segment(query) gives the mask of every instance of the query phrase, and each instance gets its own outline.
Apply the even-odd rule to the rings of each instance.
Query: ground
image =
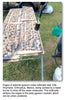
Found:
[[[43,61],[44,63],[44,72],[43,70],[44,75],[44,79],[45,81],[49,81],[53,80],[53,75],[54,71],[57,66],[54,59],[51,57],[53,56],[51,56],[55,49],[57,44],[57,37],[53,36],[51,32],[53,27],[57,25],[57,23],[62,21],[62,3],[60,2],[51,2],[47,4],[51,4],[49,5],[53,6],[54,12],[51,14],[43,14],[41,18],[41,22],[40,31],[41,39],[43,44],[44,50],[45,52]],[[27,80],[25,81],[41,80],[41,66],[40,59],[38,60],[28,61],[24,61],[9,63],[3,63],[3,80],[18,80],[23,81]],[[4,12],[3,15],[3,20],[4,20],[7,14],[7,12]],[[36,13],[36,18],[38,18],[38,16]]]

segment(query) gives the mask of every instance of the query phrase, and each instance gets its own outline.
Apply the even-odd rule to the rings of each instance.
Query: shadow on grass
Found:
[[[41,67],[40,60],[35,60],[31,61],[32,60],[28,61],[22,61],[18,62],[8,63],[3,64],[3,80],[7,80],[11,81],[15,80],[24,81],[28,80],[26,81],[31,80],[29,81],[34,80],[41,80]]]

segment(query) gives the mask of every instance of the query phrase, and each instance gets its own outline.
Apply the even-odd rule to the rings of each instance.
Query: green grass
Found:
[[[4,22],[6,15],[7,17],[8,12],[9,11],[3,13],[3,20]]]
[[[53,5],[54,11],[52,14],[43,14],[41,18],[41,20],[40,33],[44,49],[45,52],[46,50],[46,53],[44,55],[44,61],[43,59],[44,65],[44,78],[45,82],[47,80],[51,80],[53,79],[53,75],[54,71],[57,66],[55,63],[54,59],[51,57],[53,56],[51,56],[55,49],[57,44],[57,37],[53,36],[51,33],[53,27],[57,25],[57,23],[62,21],[62,3],[60,2],[56,3],[58,2],[49,2],[48,5],[49,3],[52,7]],[[3,66],[3,80],[19,80],[23,81],[27,80],[25,81],[37,80],[41,80],[41,65],[40,60],[35,60],[31,61],[22,61],[10,63],[4,63]],[[4,20],[7,14],[8,13],[4,13],[3,16],[3,20]],[[38,18],[38,15],[36,15],[36,18]]]

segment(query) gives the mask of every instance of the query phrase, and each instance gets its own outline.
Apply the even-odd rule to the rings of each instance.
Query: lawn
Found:
[[[47,81],[53,80],[53,75],[54,71],[57,66],[54,59],[51,57],[53,56],[51,56],[55,49],[57,44],[57,37],[53,36],[51,33],[53,27],[57,25],[57,23],[62,21],[62,3],[60,2],[49,2],[48,5],[49,3],[52,7],[53,5],[54,11],[52,14],[43,14],[41,18],[41,24],[39,32],[40,31],[41,38],[43,45],[45,53],[43,58],[45,59],[43,59],[44,65],[44,80]],[[24,80],[28,81],[32,81],[39,80],[40,82],[41,78],[41,67],[40,58],[39,60],[27,61],[22,61],[10,63],[3,63],[3,80],[9,80],[9,81],[13,80],[26,81]],[[7,14],[7,12],[3,13],[3,20],[4,20]],[[36,18],[38,18],[38,16],[36,13]]]

